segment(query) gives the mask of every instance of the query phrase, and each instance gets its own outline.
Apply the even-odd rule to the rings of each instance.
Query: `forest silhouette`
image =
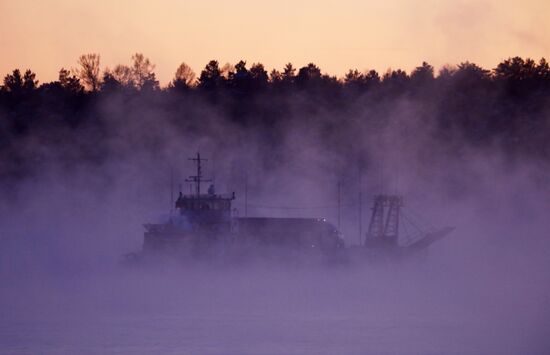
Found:
[[[511,162],[520,158],[550,163],[550,67],[544,58],[537,61],[515,57],[506,59],[490,70],[469,62],[441,68],[437,74],[432,66],[424,62],[409,74],[402,70],[389,70],[385,72],[349,70],[342,79],[326,74],[313,62],[299,69],[288,63],[283,69],[268,71],[260,62],[249,65],[245,61],[222,65],[214,60],[210,61],[198,75],[184,62],[177,68],[173,80],[165,87],[160,87],[154,71],[154,63],[138,52],[131,59],[131,64],[102,69],[99,54],[86,54],[77,59],[77,69],[60,69],[58,80],[40,84],[32,70],[15,70],[4,77],[0,92],[0,179],[4,181],[31,176],[54,159],[70,166],[76,164],[101,164],[112,155],[121,153],[110,143],[112,138],[138,121],[143,129],[130,138],[132,150],[154,152],[163,144],[163,135],[150,128],[167,124],[175,135],[204,135],[223,142],[224,134],[248,132],[260,137],[270,163],[277,163],[277,149],[285,144],[285,132],[294,127],[305,127],[316,134],[326,151],[342,157],[359,156],[361,145],[355,144],[357,139],[369,139],[387,126],[386,117],[404,102],[416,109],[400,118],[405,121],[412,115],[422,130],[438,143],[437,147],[445,154],[458,156],[465,149],[479,150],[499,148]],[[366,130],[372,133],[364,138],[352,133]]]

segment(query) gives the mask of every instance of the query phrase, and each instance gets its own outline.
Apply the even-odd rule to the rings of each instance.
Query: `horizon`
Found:
[[[0,25],[0,31],[12,34],[0,39],[1,47],[6,49],[0,59],[0,74],[5,75],[16,69],[31,69],[42,83],[56,80],[59,70],[76,68],[78,56],[92,52],[101,55],[101,69],[112,68],[118,64],[129,64],[133,53],[142,53],[152,61],[160,86],[166,86],[171,81],[178,66],[185,61],[198,76],[208,61],[217,60],[221,65],[246,60],[247,64],[262,63],[268,71],[275,69],[280,70],[289,62],[298,68],[314,62],[324,73],[341,78],[351,69],[362,71],[373,69],[380,73],[393,69],[402,69],[408,73],[425,61],[437,69],[467,61],[492,70],[500,61],[517,56],[537,59],[550,57],[550,24],[546,23],[544,14],[550,12],[550,4],[539,0],[533,0],[519,4],[512,1],[450,1],[443,4],[433,1],[418,3],[411,0],[399,0],[389,3],[378,2],[365,3],[355,0],[317,4],[309,0],[296,4],[288,2],[278,3],[279,7],[264,3],[258,5],[249,0],[230,2],[223,1],[214,5],[191,1],[183,3],[167,0],[151,5],[145,2],[120,1],[115,4],[102,0],[90,5],[63,0],[57,0],[46,3],[20,3],[12,1],[0,1],[0,9],[6,18]],[[205,13],[212,17],[204,21],[200,15]],[[217,26],[204,26],[213,23]]]

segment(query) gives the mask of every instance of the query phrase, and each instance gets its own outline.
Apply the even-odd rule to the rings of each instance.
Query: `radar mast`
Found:
[[[203,161],[207,161],[207,159],[201,159],[200,155],[201,154],[197,152],[196,158],[189,158],[188,160],[194,161],[196,163],[197,167],[197,172],[195,176],[188,176],[190,177],[184,181],[189,182],[195,183],[196,189],[196,194],[197,198],[200,197],[201,188],[200,187],[201,182],[210,182],[213,180],[209,179],[202,179],[202,169],[201,162]]]

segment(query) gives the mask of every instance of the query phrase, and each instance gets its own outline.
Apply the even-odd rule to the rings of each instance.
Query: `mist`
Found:
[[[144,93],[97,95],[83,116],[90,117],[70,133],[56,126],[43,128],[10,143],[10,151],[24,156],[24,169],[9,158],[3,159],[0,254],[0,353],[36,353],[335,354],[542,354],[550,350],[550,268],[549,213],[550,175],[544,154],[531,154],[528,145],[511,151],[504,134],[483,142],[453,131],[445,137],[440,129],[442,110],[449,108],[428,93],[420,98],[414,95],[377,96],[347,92],[343,99],[332,102],[310,90],[255,96],[237,100],[229,94],[187,94],[178,98]],[[232,264],[214,260],[172,262],[128,267],[121,263],[125,254],[142,250],[144,223],[156,222],[171,210],[171,189],[189,189],[184,180],[195,172],[191,157],[197,152],[206,157],[205,174],[214,181],[218,192],[236,192],[235,213],[243,217],[247,189],[247,216],[325,218],[338,225],[338,183],[341,187],[340,228],[347,246],[359,245],[359,217],[365,234],[373,195],[392,192],[405,196],[405,208],[420,216],[424,225],[455,227],[452,233],[417,256],[403,260],[354,260],[340,265],[312,262],[281,263],[271,259]],[[544,106],[536,113],[548,122],[548,109]],[[463,108],[484,117],[483,107]],[[359,216],[359,192],[363,192],[363,214]]]

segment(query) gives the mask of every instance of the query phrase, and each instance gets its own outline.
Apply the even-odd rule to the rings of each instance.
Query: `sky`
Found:
[[[340,0],[336,1],[310,0],[295,1],[223,0],[214,1],[188,0],[98,0],[90,1],[68,0],[0,0],[0,73],[2,77],[16,68],[33,70],[41,82],[55,81],[60,68],[75,68],[79,55],[86,53],[100,53],[102,67],[113,67],[117,64],[129,64],[131,56],[139,51],[157,65],[155,71],[163,86],[171,80],[179,64],[185,61],[198,74],[210,59],[217,59],[221,65],[245,60],[249,65],[259,61],[268,69],[281,69],[289,61],[299,68],[313,61],[323,72],[340,77],[349,69],[385,71],[389,68],[410,70],[426,61],[438,69],[444,65],[470,61],[489,69],[493,68],[502,60],[515,55],[537,59],[550,57],[550,22],[546,19],[550,11],[550,0],[383,0]]]

